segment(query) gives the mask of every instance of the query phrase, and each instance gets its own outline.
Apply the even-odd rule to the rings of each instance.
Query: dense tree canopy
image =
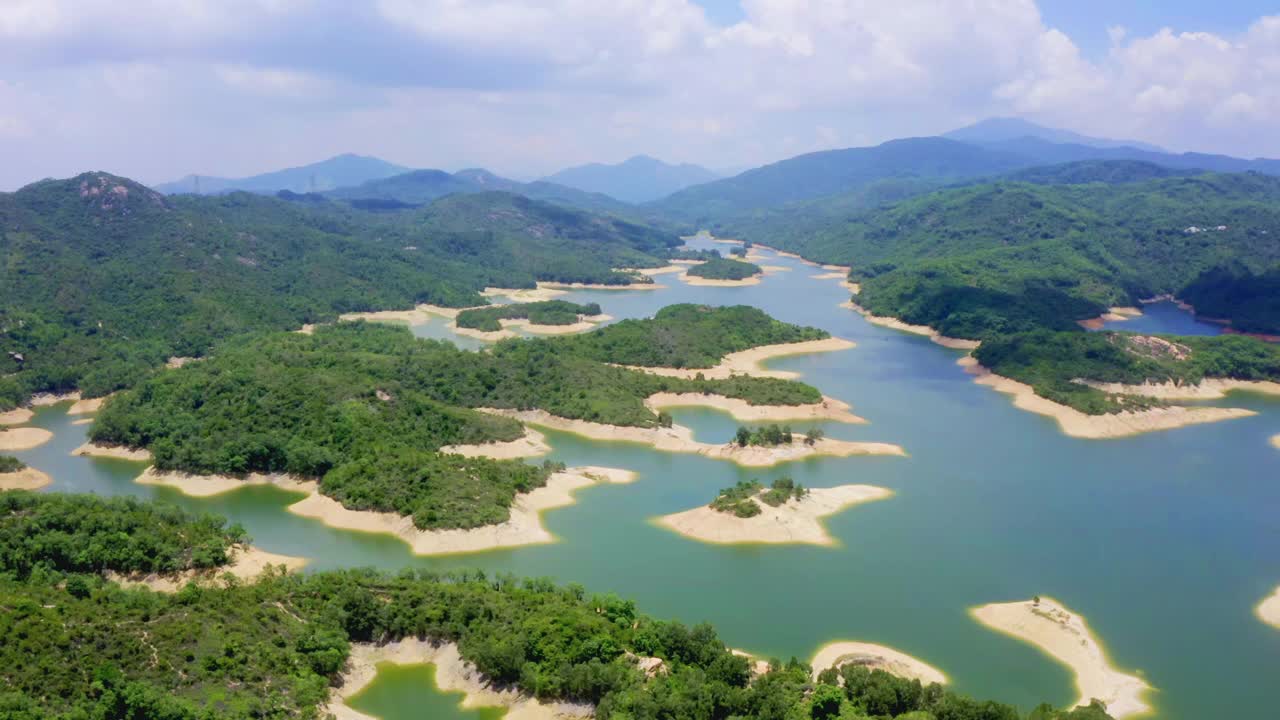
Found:
[[[526,319],[536,325],[570,325],[579,321],[582,316],[596,316],[603,313],[598,303],[580,304],[559,300],[546,301],[500,305],[464,310],[457,315],[456,320],[458,327],[469,328],[489,332],[495,332],[502,329],[500,320]]]
[[[761,274],[762,270],[758,265],[733,259],[715,258],[689,268],[687,272],[689,275],[706,279],[721,280],[741,280]]]

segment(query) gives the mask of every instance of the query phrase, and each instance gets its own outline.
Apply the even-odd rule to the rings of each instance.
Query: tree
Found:
[[[751,443],[752,437],[752,433],[746,426],[739,426],[736,433],[734,442],[741,447],[746,447]]]
[[[811,428],[806,433],[804,439],[805,444],[811,447],[815,445],[817,441],[821,440],[825,436],[825,432],[819,428]]]

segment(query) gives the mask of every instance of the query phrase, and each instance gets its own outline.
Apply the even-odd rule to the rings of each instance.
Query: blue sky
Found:
[[[1092,135],[1140,139],[1173,149],[1280,158],[1280,9],[1257,2],[1037,0],[367,0],[0,0],[0,191],[44,177],[100,168],[155,183],[193,173],[236,177],[355,151],[411,166],[455,169],[480,166],[515,177],[535,177],[587,161],[615,162],[640,153],[719,168],[752,166],[813,150],[874,144],[897,137],[935,134],[991,116],[1015,116]]]

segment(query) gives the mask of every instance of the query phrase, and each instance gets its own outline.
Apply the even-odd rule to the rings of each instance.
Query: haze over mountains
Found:
[[[330,190],[403,173],[410,169],[378,158],[347,153],[311,164],[235,179],[198,175],[189,175],[179,180],[157,185],[153,189],[166,194],[192,193],[199,194],[216,194],[238,190],[263,193],[273,193],[284,190],[300,193]]]
[[[547,181],[586,191],[602,193],[626,202],[641,203],[659,199],[690,186],[709,182],[720,177],[717,173],[697,165],[685,163],[675,165],[644,155],[638,155],[616,165],[594,163],[565,169],[546,177]]]

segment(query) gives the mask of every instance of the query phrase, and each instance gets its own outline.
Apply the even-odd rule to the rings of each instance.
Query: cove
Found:
[[[473,568],[581,583],[593,592],[617,592],[655,616],[715,623],[727,644],[764,656],[807,658],[829,640],[856,640],[889,645],[945,671],[958,691],[1030,706],[1041,701],[1062,705],[1076,699],[1070,672],[1033,648],[980,626],[967,615],[970,607],[1047,594],[1085,616],[1118,668],[1140,674],[1158,690],[1149,697],[1160,717],[1193,720],[1214,716],[1226,696],[1238,715],[1267,717],[1274,708],[1266,689],[1280,663],[1280,633],[1258,621],[1251,609],[1280,583],[1280,455],[1267,441],[1280,430],[1280,401],[1240,393],[1210,404],[1254,409],[1258,416],[1117,440],[1077,440],[1062,435],[1053,421],[1015,409],[1005,396],[974,384],[956,363],[963,353],[872,324],[838,305],[849,297],[837,280],[814,280],[821,269],[765,251],[769,264],[789,267],[750,287],[692,287],[669,275],[654,278],[667,288],[657,291],[572,291],[563,299],[598,303],[614,318],[642,317],[674,302],[753,305],[784,321],[818,326],[858,344],[851,350],[775,360],[769,367],[790,370],[871,422],[867,425],[819,424],[832,438],[900,443],[910,457],[821,458],[764,470],[742,469],[728,462],[546,432],[554,461],[635,469],[642,477],[631,485],[591,487],[577,494],[578,504],[547,513],[543,521],[559,543],[479,554],[431,558],[415,557],[395,538],[338,531],[284,511],[297,496],[267,487],[252,487],[203,501],[132,483],[142,464],[69,456],[83,440],[88,426],[73,425],[65,406],[39,409],[33,423],[55,432],[49,444],[14,455],[55,478],[50,489],[159,498],[240,521],[263,550],[313,558],[312,569],[351,566]],[[811,488],[860,483],[893,489],[894,498],[846,510],[825,523],[839,546],[713,546],[687,540],[652,524],[651,519],[709,502],[720,488],[755,477],[766,483],[787,475]],[[672,414],[705,442],[724,442],[739,423],[721,412],[680,408]],[[1149,305],[1145,316],[1112,327],[1143,332],[1189,332],[1153,323],[1161,314]],[[418,335],[453,339],[442,319],[413,328]],[[386,684],[432,695],[412,674],[386,678]]]

